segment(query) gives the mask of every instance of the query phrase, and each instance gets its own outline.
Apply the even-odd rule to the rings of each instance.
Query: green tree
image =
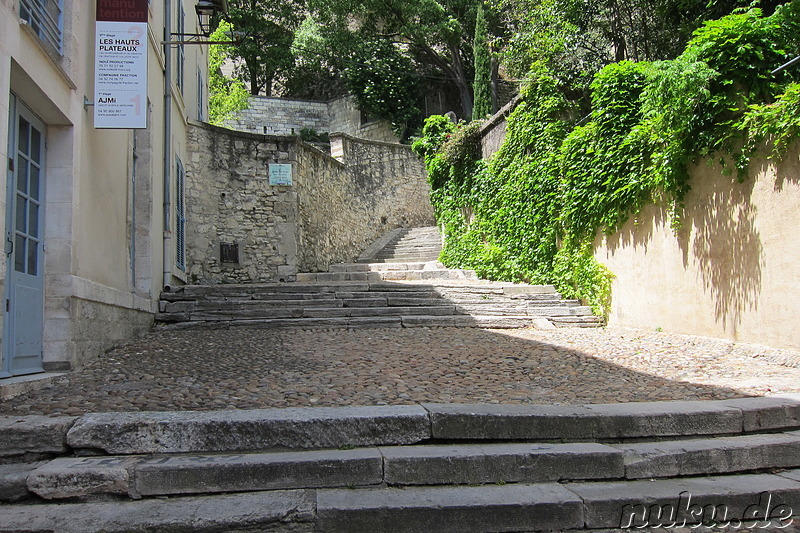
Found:
[[[217,44],[209,46],[209,122],[216,125],[221,125],[224,121],[247,107],[249,98],[248,92],[243,83],[239,80],[226,77],[221,70],[222,65],[231,55],[232,45],[222,44]],[[223,21],[219,25],[215,32],[210,37],[211,41],[222,42],[230,40],[232,26],[228,23]]]
[[[420,113],[418,106],[419,96],[418,78],[414,75],[412,62],[393,45],[385,40],[375,40],[358,44],[350,61],[345,64],[343,74],[347,88],[357,97],[361,109],[371,115],[389,120],[392,124],[395,131],[403,140],[407,139]]]
[[[717,19],[730,13],[735,9],[750,6],[751,0],[725,0],[710,2],[702,0],[493,0],[495,11],[502,13],[509,32],[503,48],[503,57],[506,68],[513,76],[524,77],[534,64],[544,65],[566,84],[586,89],[594,74],[607,64],[624,60],[636,61],[673,59],[680,55],[694,32],[705,21]],[[765,12],[771,13],[779,2],[774,0],[764,0]]]
[[[328,41],[332,46],[332,53],[345,59],[351,51],[347,44],[353,39],[372,42],[379,39],[393,44],[416,65],[418,71],[427,71],[430,76],[447,81],[458,94],[463,116],[471,115],[473,106],[472,83],[472,47],[477,5],[476,0],[368,0],[357,2],[353,0],[309,0],[309,5],[317,18]],[[383,79],[392,73],[386,72]]]
[[[278,2],[266,0],[229,0],[229,10],[226,17],[240,37],[240,42],[231,48],[231,57],[237,62],[236,75],[247,84],[252,95],[272,95],[275,82],[279,76],[292,68],[294,64],[291,48],[295,31],[305,17],[306,8],[304,0],[286,0]]]
[[[491,61],[488,43],[488,28],[484,13],[484,8],[482,0],[478,7],[473,45],[474,53],[474,67],[475,73],[473,86],[474,98],[472,117],[476,119],[481,119],[492,113],[491,78]]]

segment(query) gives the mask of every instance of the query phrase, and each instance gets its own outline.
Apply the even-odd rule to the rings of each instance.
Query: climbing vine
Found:
[[[645,205],[657,202],[672,204],[672,226],[680,225],[684,197],[689,190],[689,163],[714,156],[730,168],[731,160],[742,178],[746,176],[748,159],[762,141],[773,142],[773,156],[778,158],[789,142],[800,137],[800,91],[796,70],[770,74],[773,69],[800,53],[800,0],[793,0],[766,17],[756,8],[707,23],[697,31],[682,55],[673,61],[613,63],[597,73],[591,85],[591,114],[580,118],[578,107],[565,96],[570,93],[543,67],[533,68],[521,102],[508,118],[506,141],[490,161],[481,160],[476,124],[452,124],[444,117],[431,117],[413,148],[425,159],[432,188],[431,199],[446,236],[441,259],[448,266],[472,268],[488,279],[554,284],[566,297],[583,299],[598,312],[607,312],[613,275],[593,258],[593,244],[599,232],[612,233]]]

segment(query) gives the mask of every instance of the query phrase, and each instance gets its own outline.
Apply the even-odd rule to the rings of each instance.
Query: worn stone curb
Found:
[[[427,441],[494,440],[562,441],[568,440],[609,441],[643,438],[731,435],[800,428],[800,397],[789,395],[731,400],[659,402],[568,406],[536,405],[430,404],[397,406],[170,412],[93,413],[78,417],[0,416],[0,458],[36,454],[62,455],[71,450],[99,450],[109,454],[187,453],[336,448],[349,446],[408,445]]]

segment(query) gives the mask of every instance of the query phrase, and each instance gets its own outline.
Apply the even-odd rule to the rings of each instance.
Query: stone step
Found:
[[[270,409],[229,411],[149,412],[87,414],[81,417],[10,416],[0,417],[0,458],[9,463],[13,457],[52,455],[90,451],[114,454],[181,453],[219,453],[419,444],[424,441],[456,442],[461,441],[616,442],[634,439],[695,438],[730,436],[773,431],[791,432],[800,429],[800,399],[794,396],[708,401],[651,402],[573,406],[540,405],[426,404],[411,406]],[[648,449],[634,449],[638,463],[649,455]]]
[[[379,273],[373,272],[325,272],[321,273],[298,273],[295,279],[299,282],[319,282],[342,281],[379,281],[382,279]]]
[[[422,250],[427,251],[441,251],[441,243],[438,241],[420,241],[416,239],[410,241],[398,242],[397,244],[385,247],[378,255],[390,255],[393,253],[400,253],[408,251],[418,251]]]
[[[418,315],[423,315],[431,317],[446,316],[453,315],[457,313],[455,306],[441,305],[436,306],[402,307],[363,307],[365,308],[351,307],[326,309],[322,308],[310,309],[304,310],[303,318],[361,317],[401,316]]]
[[[317,516],[319,530],[329,532],[405,532],[560,531],[611,528],[688,525],[719,522],[738,530],[744,522],[765,524],[765,511],[788,525],[794,509],[800,507],[800,484],[797,471],[782,476],[767,474],[651,481],[487,485],[475,487],[430,487],[355,489],[324,489],[317,491]]]
[[[313,491],[292,490],[163,499],[145,499],[141,501],[26,505],[4,506],[0,520],[2,531],[16,532],[101,533],[167,532],[216,533],[223,532],[282,532],[286,531],[310,533],[316,530],[315,496]]]
[[[428,249],[424,248],[403,248],[405,249],[394,250],[384,253],[377,254],[375,257],[378,261],[387,259],[400,260],[404,257],[415,257],[419,256],[423,257],[427,257],[431,256],[438,257],[440,250],[432,248]]]
[[[210,327],[225,328],[256,328],[260,329],[283,328],[299,328],[303,329],[326,328],[405,328],[428,327],[473,327],[489,329],[509,329],[530,328],[553,329],[549,319],[528,316],[508,315],[477,315],[455,314],[451,317],[450,309],[446,306],[438,306],[435,312],[440,314],[413,314],[419,311],[401,315],[396,311],[384,311],[380,308],[364,308],[363,316],[353,312],[348,316],[281,318],[252,318],[248,319],[231,316],[217,320],[195,320],[189,315],[166,315],[159,327],[164,330],[175,329],[201,329]],[[314,309],[309,309],[304,314],[314,315]],[[375,313],[367,312],[374,309],[380,310]],[[169,319],[173,323],[166,323]]]
[[[393,280],[397,281],[434,280],[473,280],[478,278],[474,271],[457,269],[447,269],[445,270],[411,270],[385,271],[378,273],[384,281],[389,281]]]
[[[551,322],[557,327],[601,327],[604,325],[604,321],[602,317],[592,316],[554,316],[552,317],[548,317]]]
[[[733,437],[709,439],[690,439],[684,440],[613,445],[625,454],[625,478],[630,479],[643,479],[714,474],[800,467],[800,431],[780,434],[737,436]]]
[[[169,303],[187,301],[248,301],[252,300],[309,299],[332,298],[336,292],[355,292],[362,293],[376,290],[386,292],[417,290],[428,291],[435,290],[429,285],[414,285],[403,283],[385,283],[382,279],[370,282],[351,281],[339,282],[297,282],[275,285],[231,286],[186,286],[175,292],[162,293],[161,301]]]
[[[305,488],[390,486],[474,485],[506,483],[528,483],[688,477],[713,474],[734,474],[779,469],[791,469],[800,466],[800,433],[789,433],[612,445],[589,443],[560,443],[460,444],[369,447],[350,450],[323,450],[233,454],[175,454],[92,457],[64,457],[37,463],[25,470],[19,491],[49,499],[85,498],[100,495],[117,495],[130,497],[184,495]]]
[[[374,407],[305,408],[216,411],[102,413],[87,414],[78,419],[70,418],[71,424],[66,432],[58,431],[65,444],[72,450],[92,450],[115,455],[173,453],[226,453],[256,451],[297,450],[407,444],[414,444],[430,438],[430,419],[427,411],[419,406],[380,406]],[[33,440],[34,435],[28,435],[27,441]]]
[[[660,530],[690,531],[697,524],[715,525],[714,531],[745,528],[778,530],[791,524],[791,516],[800,505],[800,471],[789,471],[779,474],[757,474],[648,481],[510,484],[502,485],[384,488],[322,488],[314,490],[278,490],[229,494],[88,503],[51,503],[4,506],[1,526],[8,531],[57,531],[61,533],[122,533],[148,531],[191,531],[200,533],[226,531],[276,531],[340,533],[451,532],[617,531],[623,528],[665,528]]]

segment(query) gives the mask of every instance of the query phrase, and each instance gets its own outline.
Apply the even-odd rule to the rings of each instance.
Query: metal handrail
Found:
[[[61,0],[20,0],[20,17],[28,23],[36,34],[44,41],[53,46],[61,55],[62,51],[62,41],[63,13],[61,5]]]

